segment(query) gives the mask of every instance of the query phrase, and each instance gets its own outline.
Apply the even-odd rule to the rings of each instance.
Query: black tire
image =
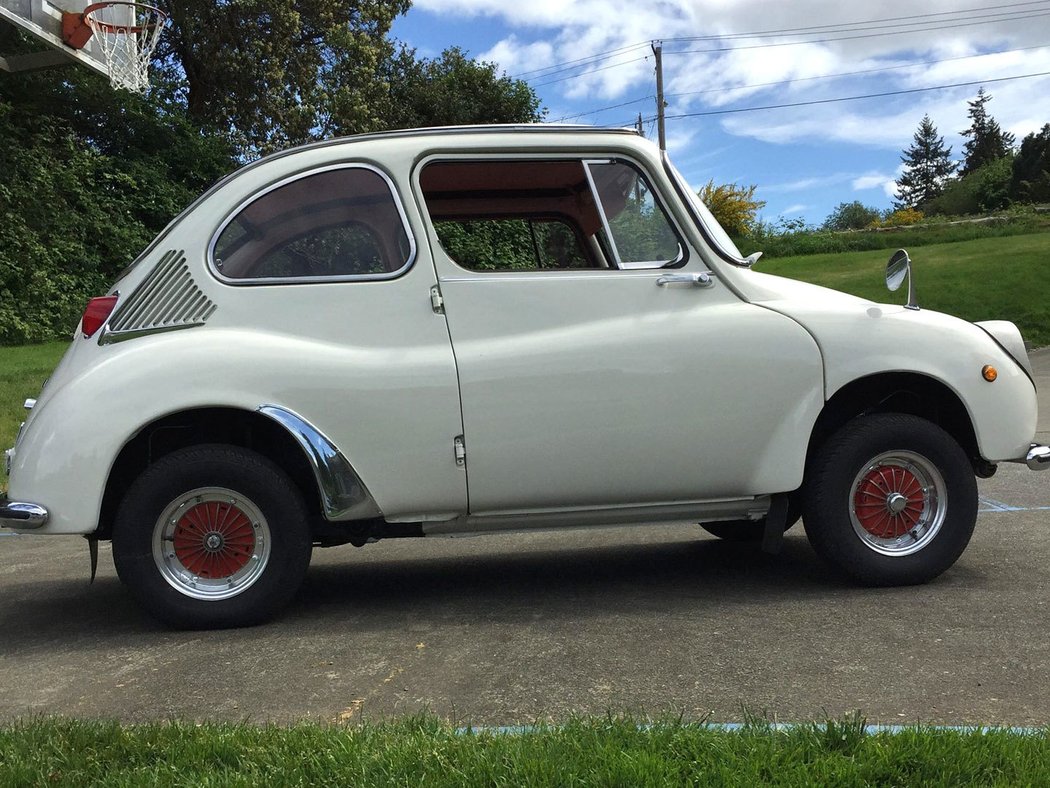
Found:
[[[860,584],[875,586],[913,585],[928,582],[952,566],[968,545],[977,519],[977,486],[972,467],[960,445],[941,428],[919,417],[901,414],[872,414],[849,421],[818,450],[808,470],[803,492],[803,523],[812,546],[823,559]]]
[[[174,452],[147,468],[131,486],[120,505],[113,528],[113,556],[118,575],[148,612],[174,628],[198,629],[249,626],[272,618],[291,600],[301,584],[310,561],[312,542],[307,513],[301,494],[284,472],[263,456],[243,448],[224,445],[202,445]]]

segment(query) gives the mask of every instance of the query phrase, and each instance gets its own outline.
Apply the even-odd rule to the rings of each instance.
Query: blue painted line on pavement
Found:
[[[1020,736],[1050,736],[1050,729],[1044,728],[1009,726],[972,726],[936,725],[867,724],[863,729],[865,735],[889,734],[894,735],[917,731],[930,732],[947,732],[984,735],[998,733]],[[811,724],[801,723],[775,723],[754,725],[743,723],[708,723],[697,723],[697,727],[709,730],[728,732],[741,732],[752,731],[760,733],[768,731],[787,732],[800,728],[810,728]],[[468,726],[457,728],[456,733],[462,735],[482,734],[515,736],[524,735],[561,728],[557,725],[542,725],[534,726],[523,725],[519,726]],[[655,725],[642,724],[637,726],[640,731],[659,727]],[[818,729],[825,728],[826,724],[816,723]]]
[[[979,499],[979,511],[984,513],[995,512],[1041,511],[1050,510],[1050,506],[1022,507],[1014,506],[982,495]]]

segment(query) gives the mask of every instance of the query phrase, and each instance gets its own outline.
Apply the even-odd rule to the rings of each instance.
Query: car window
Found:
[[[419,177],[422,194],[438,239],[447,256],[465,268],[480,271],[561,270],[658,267],[681,261],[684,255],[678,237],[643,174],[631,164],[617,160],[547,160],[523,159],[510,161],[492,160],[435,161],[425,165]]]
[[[596,267],[594,261],[588,257],[578,230],[569,219],[550,217],[531,218],[491,218],[438,221],[435,226],[439,241],[450,257],[465,267],[474,270],[512,270],[586,268]]]
[[[588,161],[588,170],[608,224],[603,230],[611,235],[621,267],[660,267],[681,257],[682,248],[666,214],[656,200],[649,184],[642,174],[624,161]]]
[[[303,176],[269,190],[238,212],[223,228],[213,244],[212,263],[220,277],[233,280],[260,281],[319,279],[324,280],[392,275],[405,267],[411,259],[412,246],[398,205],[388,181],[376,171],[359,165],[334,169]]]

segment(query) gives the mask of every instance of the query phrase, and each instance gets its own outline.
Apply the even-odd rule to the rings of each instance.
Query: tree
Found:
[[[913,136],[913,144],[902,153],[901,160],[905,166],[905,170],[896,182],[897,190],[896,208],[914,208],[920,206],[943,192],[945,184],[954,172],[957,166],[951,159],[951,147],[945,147],[943,137],[938,136],[936,128],[928,115],[924,115],[918,129]]]
[[[998,123],[988,113],[985,105],[992,99],[992,95],[986,93],[982,87],[973,101],[969,101],[968,116],[971,120],[971,126],[960,134],[968,138],[964,146],[964,162],[959,174],[965,176],[998,159],[1004,158],[1010,154],[1015,140],[1012,134],[1002,131]]]
[[[726,232],[731,236],[739,238],[748,234],[754,226],[758,211],[766,205],[766,201],[753,199],[757,186],[739,186],[735,183],[718,185],[711,179],[699,192],[700,198]]]
[[[1000,209],[1009,206],[1013,156],[1007,156],[995,160],[960,178],[950,182],[943,193],[929,202],[924,208],[930,215],[967,215]]]
[[[181,111],[161,105],[160,100],[113,90],[105,79],[83,68],[71,68],[3,75],[0,86],[0,194],[0,344],[13,344],[69,336],[89,297],[104,293],[115,277],[169,221],[213,181],[234,167],[233,151],[219,138],[200,134]],[[0,26],[0,51],[10,52],[26,47],[25,41],[5,26]]]
[[[878,209],[864,205],[858,201],[840,203],[827,218],[823,225],[823,229],[835,231],[857,230],[864,229],[876,223],[882,218]]]
[[[393,55],[394,45],[386,36],[394,19],[408,9],[411,0],[239,0],[233,3],[210,0],[157,0],[157,6],[170,17],[154,59],[156,70],[173,83],[184,82],[171,98],[183,102],[190,117],[201,127],[228,135],[247,157],[318,137],[330,136],[335,130],[369,131],[381,128],[386,86],[380,78],[384,63]]]
[[[496,65],[470,59],[461,49],[454,47],[445,50],[438,59],[417,59],[414,50],[403,48],[387,63],[384,76],[389,89],[382,116],[382,122],[385,128],[403,128],[491,123],[528,123],[541,121],[545,113],[535,93],[527,83],[499,74]]]
[[[1026,202],[1041,202],[1050,201],[1050,124],[1045,124],[1038,133],[1031,133],[1024,138],[1013,164],[1010,188],[1011,196],[1016,200]]]

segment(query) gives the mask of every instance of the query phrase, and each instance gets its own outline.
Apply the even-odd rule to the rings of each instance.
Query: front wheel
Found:
[[[263,456],[242,448],[222,445],[205,445],[173,452],[148,468],[132,485],[119,508],[113,531],[113,556],[118,575],[148,611],[170,625],[181,628],[205,628],[253,625],[273,616],[290,600],[302,581],[310,559],[312,541],[302,495],[284,473]]]
[[[969,543],[977,516],[977,486],[971,465],[958,443],[941,428],[919,417],[901,414],[875,414],[855,419],[844,426],[820,448],[808,472],[803,497],[803,524],[812,545],[820,556],[858,582],[875,586],[908,585],[929,582],[954,564]]]

